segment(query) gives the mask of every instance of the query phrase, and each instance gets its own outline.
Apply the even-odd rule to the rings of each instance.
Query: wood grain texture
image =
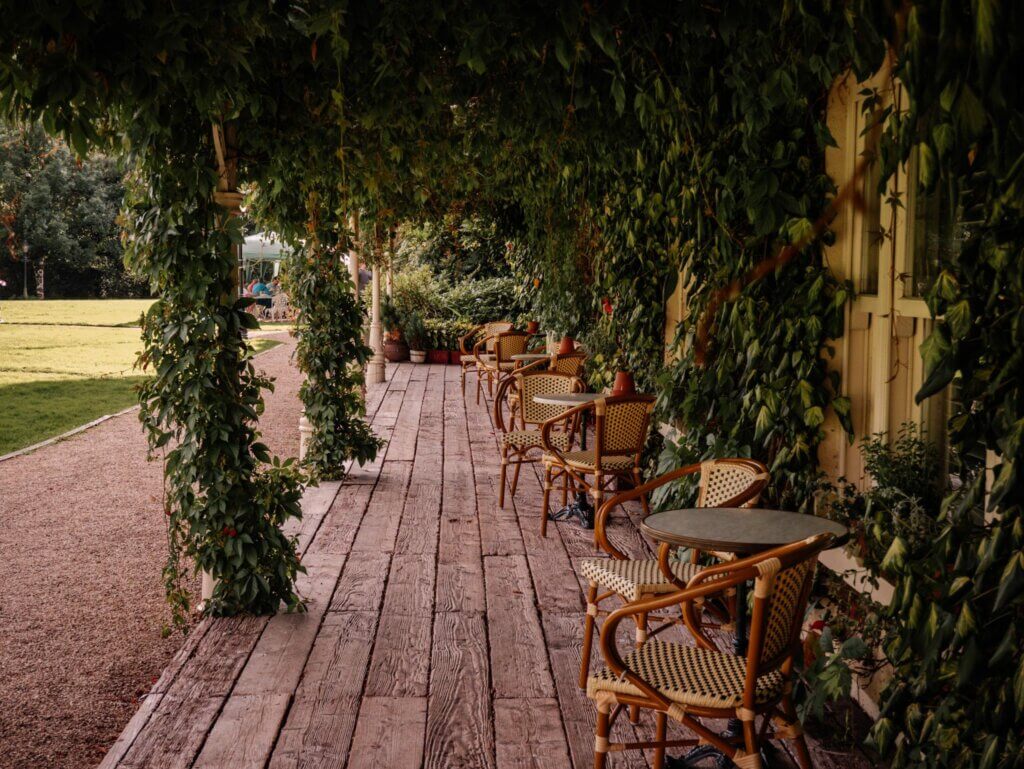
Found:
[[[355,553],[389,553],[393,552],[412,470],[412,461],[394,462],[385,462],[351,549]]]
[[[213,623],[167,689],[145,727],[126,752],[120,765],[127,767],[166,767],[170,769],[190,766],[267,622],[267,617],[224,618]]]
[[[498,769],[545,769],[570,766],[570,759],[557,699],[499,699],[494,702],[495,716],[496,756]]]
[[[494,769],[494,738],[489,687],[487,637],[484,618],[480,615],[454,612],[436,614],[433,640],[432,665],[424,763],[425,769]]]
[[[192,769],[263,769],[269,756],[288,708],[291,697],[291,693],[233,696],[228,700]]]
[[[436,588],[436,611],[485,612],[485,597],[479,525],[475,518],[449,517],[449,513],[443,513],[440,533]]]
[[[381,616],[365,691],[366,696],[391,697],[415,697],[426,696],[429,676],[432,619],[431,615],[412,615],[383,613]]]
[[[545,643],[534,601],[534,596],[526,559],[522,556],[489,556],[484,559],[492,684],[496,698],[554,697],[554,688],[549,670]]]
[[[347,758],[358,711],[377,619],[375,612],[328,613],[324,620],[306,665],[304,673],[268,764],[271,769],[284,769],[342,767]]]
[[[336,497],[327,516],[321,524],[313,540],[307,549],[308,554],[329,554],[335,556],[348,554],[367,507],[374,487],[370,485],[346,485]]]
[[[329,608],[329,612],[364,611],[377,613],[380,609],[390,564],[390,556],[385,553],[358,553],[347,559]]]
[[[406,698],[389,698],[365,697],[362,702],[350,753],[348,769],[420,769],[422,761],[427,704],[426,697]]]

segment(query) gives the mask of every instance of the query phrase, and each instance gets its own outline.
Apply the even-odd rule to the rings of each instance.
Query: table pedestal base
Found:
[[[572,520],[577,520],[582,528],[587,529],[594,529],[594,510],[588,499],[586,494],[582,492],[577,492],[574,499],[571,503],[559,510],[549,514],[549,519],[557,521]]]
[[[684,755],[676,757],[665,756],[665,769],[696,769],[701,762],[707,759],[713,760],[704,766],[713,766],[719,769],[730,769],[735,766],[731,759],[727,758],[722,752],[712,745],[700,745]],[[727,728],[721,736],[727,739],[737,738],[742,745],[743,739],[742,722],[737,719],[730,719]],[[779,764],[772,760],[772,756],[775,751],[774,747],[766,742],[761,747],[761,761],[762,769],[771,769]]]

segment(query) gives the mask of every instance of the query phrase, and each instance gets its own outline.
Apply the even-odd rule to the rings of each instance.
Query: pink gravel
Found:
[[[97,764],[135,711],[139,697],[148,690],[183,640],[179,633],[163,639],[161,631],[171,623],[160,574],[166,555],[166,535],[161,503],[161,468],[159,462],[147,462],[145,441],[136,412],[127,413],[57,444],[0,464],[0,769],[76,769]],[[266,444],[284,458],[297,454],[300,405],[296,396],[301,377],[291,359],[294,341],[282,334],[285,343],[257,357],[257,367],[276,378],[276,392],[266,395],[267,409],[260,423]]]

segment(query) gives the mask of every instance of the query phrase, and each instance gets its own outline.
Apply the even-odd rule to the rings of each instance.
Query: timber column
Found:
[[[381,315],[381,268],[377,263],[372,268],[371,298],[370,346],[373,351],[373,355],[369,363],[367,371],[367,384],[377,384],[385,382],[385,361],[383,350]]]

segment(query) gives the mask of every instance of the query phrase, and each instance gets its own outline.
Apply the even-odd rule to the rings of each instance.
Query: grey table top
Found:
[[[514,354],[510,356],[512,360],[521,361],[533,361],[549,359],[552,355],[544,353],[522,353],[520,354]]]
[[[653,539],[679,546],[744,554],[750,554],[801,540],[822,533],[831,533],[837,538],[837,545],[847,534],[847,529],[840,524],[818,516],[783,511],[752,508],[695,508],[666,511],[650,515],[641,522],[641,529]]]
[[[573,406],[594,401],[602,397],[606,397],[604,393],[571,393],[567,394],[552,394],[548,395],[540,394],[534,396],[534,401],[541,404],[552,405],[562,405]]]

